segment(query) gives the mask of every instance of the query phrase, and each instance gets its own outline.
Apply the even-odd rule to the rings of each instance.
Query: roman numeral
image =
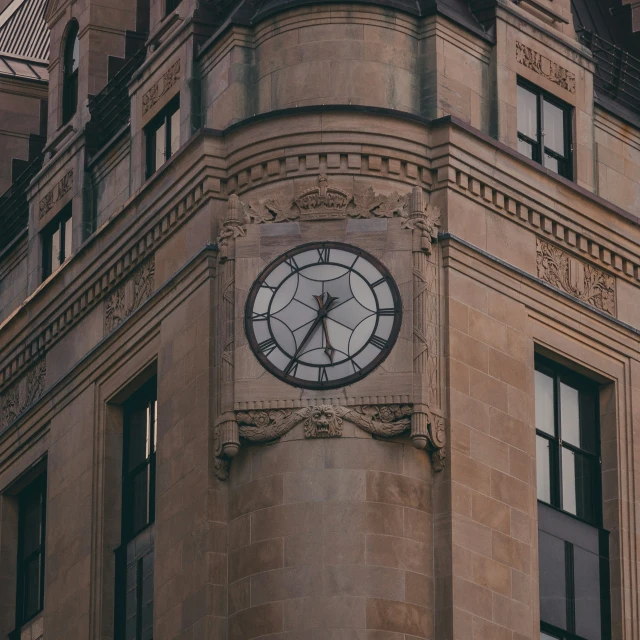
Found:
[[[384,339],[380,338],[380,337],[375,335],[371,338],[370,343],[372,344],[376,347],[380,349],[384,349],[388,346],[388,342]]]
[[[397,313],[396,312],[394,308],[382,308],[384,309],[379,309],[378,314],[380,316],[393,316]]]
[[[294,376],[296,375],[299,362],[295,360],[291,360],[287,366],[284,371],[285,375],[289,375]]]
[[[318,249],[319,258],[319,262],[321,263],[325,263],[329,262],[330,256],[330,248],[326,247],[323,247]]]
[[[291,257],[286,259],[285,262],[292,270],[292,271],[296,271],[300,269],[296,262],[294,257],[293,256]]]
[[[276,348],[277,344],[273,338],[269,338],[258,344],[258,349],[266,356],[270,355],[271,352]]]
[[[327,370],[324,366],[319,368],[318,377],[318,382],[329,382],[328,377]]]

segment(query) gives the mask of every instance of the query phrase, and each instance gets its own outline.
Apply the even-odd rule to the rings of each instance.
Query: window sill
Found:
[[[44,617],[41,609],[30,618],[17,627],[7,635],[9,640],[42,640],[44,634],[43,627]]]

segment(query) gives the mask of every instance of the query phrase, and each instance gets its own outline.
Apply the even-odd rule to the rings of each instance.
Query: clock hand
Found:
[[[334,353],[335,355],[335,350],[332,346],[330,340],[327,327],[327,319],[325,315],[322,319],[323,330],[325,337],[326,345],[324,350],[326,354],[329,358],[331,363],[333,363]]]
[[[319,296],[313,295],[319,307],[317,316],[314,320],[309,330],[301,342],[283,373],[288,374],[292,368],[299,354],[311,337],[322,320],[325,320],[330,306],[338,299],[328,294],[325,300],[323,302],[324,294]]]

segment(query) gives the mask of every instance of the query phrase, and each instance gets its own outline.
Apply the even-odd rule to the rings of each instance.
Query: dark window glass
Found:
[[[567,370],[540,364],[535,370],[535,418],[537,434],[537,479],[539,499],[593,524],[599,524],[600,517],[598,440],[597,403],[598,391],[597,386]]]
[[[156,381],[152,379],[124,405],[124,436],[125,442],[123,492],[123,537],[128,541],[142,529],[152,523],[154,518],[155,484],[156,399]]]
[[[64,52],[63,69],[63,83],[62,118],[63,124],[69,121],[77,110],[78,94],[79,45],[78,30],[78,23],[74,20],[68,28]]]
[[[541,619],[557,627],[565,629],[567,620],[567,602],[566,597],[567,589],[565,576],[566,572],[565,541],[540,530],[539,535],[540,580],[540,605]]]
[[[570,106],[565,104],[538,88],[523,80],[519,80],[517,90],[517,111],[518,151],[527,157],[542,164],[547,168],[554,172],[571,179],[571,116],[572,110]]]
[[[150,176],[162,166],[179,148],[180,132],[180,119],[179,96],[176,96],[152,121],[145,129],[146,137],[146,176]]]
[[[19,496],[19,526],[18,561],[17,629],[43,609],[44,587],[43,579],[44,573],[45,514],[46,508],[46,476],[42,475],[27,487]]]
[[[56,218],[43,232],[43,280],[54,272],[71,256],[72,232],[72,225],[71,204],[68,204]]]
[[[123,411],[124,432],[123,475],[123,502],[122,544],[116,552],[116,601],[115,614],[116,640],[152,640],[153,628],[153,559],[154,555],[153,524],[155,516],[155,464],[157,429],[157,411],[156,378],[147,383],[124,404]]]
[[[172,13],[180,4],[182,0],[166,0],[166,14]]]
[[[556,638],[562,640],[608,640],[610,636],[608,561],[608,532],[601,529],[601,508],[597,385],[560,366],[540,358],[536,360],[535,383],[536,461],[538,494],[541,639]]]

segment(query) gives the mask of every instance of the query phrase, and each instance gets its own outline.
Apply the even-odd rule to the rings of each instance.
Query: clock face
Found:
[[[292,385],[312,389],[330,389],[352,383],[368,374],[386,358],[395,342],[401,325],[402,306],[399,290],[387,269],[375,258],[362,250],[345,244],[325,242],[303,245],[285,253],[270,264],[261,274],[251,288],[246,305],[245,326],[250,346],[259,360],[267,370]]]

